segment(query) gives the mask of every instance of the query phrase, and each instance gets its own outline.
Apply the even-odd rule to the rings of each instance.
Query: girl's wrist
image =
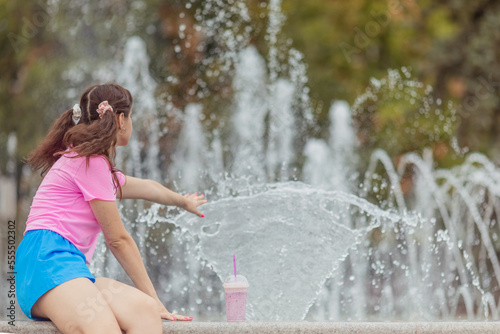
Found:
[[[178,194],[178,198],[175,205],[178,207],[182,209],[185,209],[187,206],[187,198],[183,197],[182,195]]]

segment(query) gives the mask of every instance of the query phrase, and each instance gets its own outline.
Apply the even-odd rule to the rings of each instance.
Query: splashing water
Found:
[[[303,318],[318,294],[318,290],[346,255],[349,248],[355,245],[359,231],[354,231],[346,227],[342,221],[347,218],[334,209],[339,206],[347,208],[350,214],[364,215],[368,222],[368,230],[384,221],[396,222],[399,218],[396,214],[384,211],[365,201],[347,193],[319,190],[299,182],[273,184],[253,195],[222,199],[205,205],[203,209],[207,218],[201,219],[185,212],[173,221],[198,241],[200,256],[206,260],[222,281],[231,271],[231,254],[236,253],[239,265],[239,272],[248,278],[253,287],[249,293],[249,319],[264,320],[294,320],[299,316]]]
[[[222,281],[231,271],[231,254],[235,253],[238,258],[239,272],[247,277],[252,286],[248,296],[248,318],[262,320],[291,320],[304,316],[309,305],[314,301],[319,286],[330,274],[341,258],[345,257],[347,249],[355,243],[355,233],[336,221],[342,219],[326,209],[331,203],[339,200],[340,195],[322,193],[305,185],[284,183],[275,185],[270,189],[254,195],[223,199],[206,205],[203,209],[208,219],[201,219],[184,213],[173,222],[199,239],[199,252]],[[314,225],[304,228],[305,220],[312,221]]]

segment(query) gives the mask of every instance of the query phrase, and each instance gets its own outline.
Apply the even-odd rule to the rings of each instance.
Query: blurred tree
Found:
[[[247,44],[254,44],[265,56],[269,46],[266,34],[270,1],[248,0],[244,2],[248,11],[242,10],[239,1],[233,0],[231,6],[215,1],[201,0],[183,1],[179,0],[111,1],[92,2],[12,1],[0,0],[0,53],[0,145],[4,145],[9,132],[17,132],[19,146],[18,158],[24,156],[44,134],[57,115],[70,106],[81,90],[98,76],[106,78],[106,68],[111,65],[128,37],[136,34],[145,40],[151,57],[151,71],[158,83],[158,95],[180,111],[187,103],[201,101],[207,104],[207,114],[216,113],[218,118],[207,117],[205,122],[220,122],[230,109],[232,72],[225,60]],[[471,2],[463,0],[428,1],[402,0],[301,1],[297,0],[282,0],[281,4],[286,18],[280,40],[284,48],[295,47],[304,54],[313,106],[318,113],[318,137],[328,130],[328,111],[333,99],[345,99],[351,103],[365,91],[371,77],[382,79],[387,75],[387,68],[409,67],[415,79],[434,87],[433,96],[445,102],[449,99],[454,100],[461,122],[456,133],[460,143],[494,156],[499,150],[500,103],[498,91],[500,84],[499,45],[500,5],[496,1],[482,0]],[[410,105],[388,103],[378,108],[381,117],[366,113],[378,124],[366,123],[364,136],[372,137],[370,147],[388,145],[386,127],[394,138],[407,138],[409,130],[392,121],[404,117],[416,110]],[[396,141],[390,152],[396,154],[429,146],[443,147],[441,139],[427,137],[426,141]],[[436,118],[430,117],[417,124],[425,129],[435,126]],[[405,122],[408,127],[417,126],[415,122]],[[11,117],[14,109],[17,117]]]
[[[46,110],[54,106],[58,95],[50,80],[57,80],[58,71],[57,60],[57,43],[47,30],[47,26],[52,18],[46,4],[42,1],[35,2],[29,1],[13,1],[1,0],[0,21],[0,71],[0,132],[1,144],[5,143],[6,136],[12,132],[16,133],[18,140],[17,157],[19,161],[31,149],[53,120],[51,116],[46,114]],[[0,154],[5,154],[5,150],[1,149]]]
[[[403,0],[375,0],[328,1],[314,0],[310,1],[284,0],[283,7],[288,17],[284,32],[293,38],[293,45],[303,52],[308,65],[312,97],[321,108],[319,120],[324,130],[327,119],[327,113],[332,98],[353,101],[367,86],[371,77],[380,78],[385,77],[388,68],[410,67],[417,79],[434,87],[433,96],[444,101],[450,99],[455,102],[460,122],[456,134],[461,145],[468,146],[471,150],[484,152],[495,157],[500,149],[499,135],[500,91],[499,37],[500,7],[499,2],[484,0],[472,2],[468,1],[452,0],[439,2]],[[449,160],[451,148],[443,155],[443,143],[437,137],[435,141],[414,142],[399,141],[392,153],[400,153],[433,145],[440,153],[437,158],[446,164],[457,163]],[[414,108],[410,104],[397,107],[380,106],[379,112],[386,116],[376,118],[380,121],[401,118]],[[366,135],[373,138],[372,145],[384,148],[387,132],[379,131],[384,124],[376,123]],[[387,123],[394,138],[407,138],[405,131],[413,130],[395,125]],[[428,122],[437,121],[431,117]]]
[[[440,7],[448,10],[448,21],[457,28],[454,33],[434,44],[430,51],[427,75],[432,76],[435,81],[436,93],[454,99],[457,105],[457,109],[462,120],[458,129],[457,136],[461,144],[467,146],[472,150],[486,153],[498,162],[500,150],[500,61],[500,2],[484,0],[471,2],[467,1],[449,1],[443,2]]]

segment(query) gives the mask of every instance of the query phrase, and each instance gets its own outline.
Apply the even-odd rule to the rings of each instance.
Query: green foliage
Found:
[[[368,87],[370,78],[382,79],[389,68],[411,67],[416,79],[433,87],[433,98],[453,102],[457,112],[453,136],[457,137],[461,146],[467,146],[470,150],[481,151],[495,158],[500,151],[500,65],[498,61],[500,53],[500,6],[499,2],[485,1],[448,0],[439,2],[402,0],[374,1],[359,0],[343,1],[313,1],[284,0],[284,9],[289,19],[283,30],[293,39],[293,45],[304,53],[308,65],[309,81],[314,100],[323,102],[319,121],[324,128],[328,122],[327,113],[332,99],[343,99],[351,102]],[[429,131],[415,128],[416,123],[408,121],[419,110],[407,103],[397,103],[397,107],[386,101],[387,105],[378,106],[376,114],[364,119],[372,119],[371,144],[400,153],[422,149],[427,146],[441,150],[443,137],[429,136],[420,141],[405,140],[412,131],[423,133]],[[425,122],[418,126],[430,128]],[[361,123],[364,129],[368,128],[367,124]],[[452,161],[443,156],[442,161]],[[405,115],[403,122],[400,115]]]
[[[390,98],[388,93],[380,100],[368,103],[357,111],[356,119],[360,128],[360,135],[367,148],[380,147],[397,154],[429,147],[437,149],[452,137],[457,137],[460,144],[495,157],[500,151],[500,20],[500,4],[493,1],[447,0],[443,1],[377,0],[323,1],[282,0],[282,8],[286,17],[280,37],[280,52],[284,55],[287,48],[294,47],[303,53],[307,67],[312,106],[317,112],[318,129],[328,129],[328,111],[333,100],[342,99],[354,103],[356,98],[370,88],[370,78],[383,79],[387,74],[387,69],[409,67],[415,80],[434,88],[430,94],[434,101],[441,100],[444,120],[449,119],[447,101],[451,100],[457,112],[453,125],[443,123],[439,115],[426,116],[420,113],[420,106],[404,99]],[[158,96],[182,111],[187,103],[203,100],[220,120],[230,108],[232,72],[226,69],[223,56],[228,50],[223,31],[228,30],[241,37],[243,44],[252,43],[265,55],[268,51],[268,42],[265,38],[268,20],[269,1],[247,0],[248,19],[237,15],[237,11],[227,4],[219,8],[219,2],[211,1],[211,10],[203,0],[183,1],[179,0],[111,1],[87,2],[57,1],[0,0],[0,136],[3,142],[10,132],[17,132],[19,146],[18,159],[25,155],[46,132],[55,118],[72,104],[80,91],[95,80],[95,73],[106,73],[107,59],[114,59],[129,36],[138,35],[145,40],[151,60],[151,71],[158,84]],[[218,28],[215,34],[207,35],[198,19],[201,14],[215,19],[222,12],[224,20],[214,21]],[[446,153],[442,161],[451,161]],[[76,77],[71,69],[81,73]],[[442,131],[445,126],[452,130]]]
[[[434,100],[431,87],[411,78],[411,73],[404,67],[401,71],[395,70],[389,70],[388,75],[380,80],[372,79],[370,84],[366,91],[357,98],[353,106],[354,116],[359,125],[359,137],[364,147],[371,151],[382,146],[391,156],[397,156],[409,151],[418,151],[425,147],[430,147],[443,142],[450,143],[456,128],[456,112],[452,105],[444,105],[440,99]]]
[[[4,138],[13,131],[17,134],[18,141],[17,160],[21,159],[35,144],[42,134],[46,133],[49,123],[46,111],[56,103],[58,94],[52,81],[59,75],[60,68],[57,55],[55,42],[50,34],[45,30],[52,18],[44,1],[15,1],[1,0],[0,20],[2,29],[0,37],[0,132]],[[4,155],[6,150],[2,150],[0,154]]]

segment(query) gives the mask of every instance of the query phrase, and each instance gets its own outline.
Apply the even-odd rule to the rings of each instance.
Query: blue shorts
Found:
[[[15,270],[16,274],[15,277],[17,297],[18,302],[24,314],[34,320],[43,320],[41,319],[32,317],[31,310],[36,301],[46,292],[59,285],[75,278],[86,277],[95,283],[95,278],[87,268],[85,255],[70,242],[57,233],[49,230],[40,230],[31,230],[25,233],[24,237],[18,247],[16,253]]]

